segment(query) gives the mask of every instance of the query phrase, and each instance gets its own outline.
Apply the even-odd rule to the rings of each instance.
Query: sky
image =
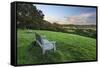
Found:
[[[36,9],[42,10],[42,11],[45,16],[44,15],[44,20],[46,20],[52,23],[57,22],[55,23],[64,24],[70,24],[83,25],[92,24],[96,24],[96,8],[88,7],[82,7],[70,6],[66,6],[52,5],[46,5],[40,4],[42,5],[38,4],[33,4],[38,8]]]

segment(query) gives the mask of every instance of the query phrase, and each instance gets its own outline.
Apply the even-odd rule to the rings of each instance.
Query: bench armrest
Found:
[[[56,47],[55,44],[56,46],[56,41],[51,41],[51,43],[52,43],[54,47]]]
[[[56,41],[51,41],[52,45],[53,43],[54,51],[56,51]]]
[[[44,43],[48,45],[48,44],[52,43],[54,46],[56,42],[54,41],[50,41],[49,43]]]

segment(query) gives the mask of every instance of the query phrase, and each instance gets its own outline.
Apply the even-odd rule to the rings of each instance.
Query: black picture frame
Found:
[[[25,2],[19,1],[15,1],[11,3],[11,65],[16,66],[23,66],[36,65],[41,65],[52,64],[56,64],[69,63],[76,63],[85,62],[89,62],[98,61],[98,7],[97,6],[83,5],[76,5],[68,4],[64,4],[50,3],[46,3],[32,2]],[[70,6],[74,7],[72,6],[79,7],[87,7],[85,8],[89,7],[92,8],[96,8],[96,59],[95,60],[83,61],[76,61],[68,62],[64,62],[50,63],[46,63],[32,64],[17,64],[17,30],[16,17],[17,19],[16,12],[17,14],[16,10],[17,6],[15,5],[18,3],[22,3],[31,4],[35,4],[48,5],[53,5],[66,6]]]

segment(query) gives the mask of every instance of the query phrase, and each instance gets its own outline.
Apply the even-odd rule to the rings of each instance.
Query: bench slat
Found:
[[[36,41],[42,49],[44,55],[45,53],[45,51],[48,50],[54,49],[55,52],[56,48],[55,43],[57,42],[53,41],[51,42],[46,39],[43,39],[39,34],[35,33],[36,39]]]

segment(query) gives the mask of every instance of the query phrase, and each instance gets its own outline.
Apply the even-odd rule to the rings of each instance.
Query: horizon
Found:
[[[96,25],[96,8],[88,7],[80,7],[76,6],[78,7],[74,6],[66,6],[52,5],[44,5],[38,4],[32,4],[37,7],[36,8],[42,11],[45,16],[44,15],[44,20],[49,21],[51,23],[66,24],[82,25],[92,25],[92,24]]]

